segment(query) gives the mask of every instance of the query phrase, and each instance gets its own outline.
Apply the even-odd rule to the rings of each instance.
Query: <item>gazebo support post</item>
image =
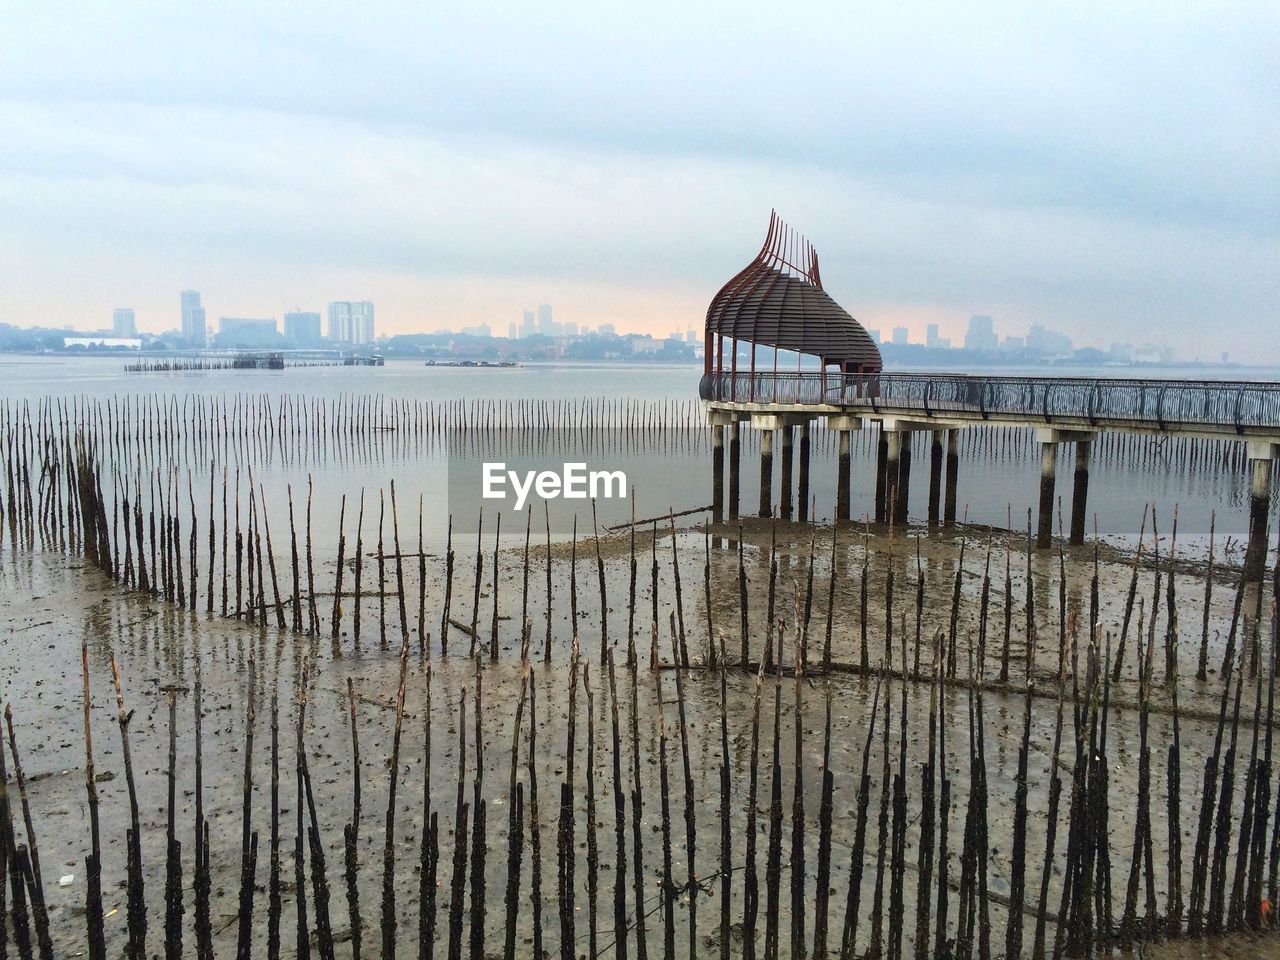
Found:
[[[809,519],[810,479],[810,451],[811,447],[810,430],[810,423],[806,421],[800,425],[799,458],[798,517],[801,522],[805,522]]]
[[[837,487],[835,517],[836,521],[848,521],[851,516],[851,440],[852,430],[861,429],[861,419],[848,415],[829,416],[826,422],[827,429],[837,431],[838,441]]]
[[[1036,545],[1038,549],[1046,549],[1051,546],[1052,536],[1052,525],[1055,491],[1055,482],[1058,441],[1056,432],[1052,430],[1037,430],[1037,438],[1040,442],[1041,452],[1040,490]]]
[[[956,519],[959,453],[958,446],[958,428],[951,428],[946,431],[946,469],[943,520],[943,527],[947,529],[954,528]]]
[[[793,515],[793,451],[794,429],[790,423],[784,423],[781,431],[782,449],[780,509],[780,517],[784,520],[790,520]]]
[[[729,444],[729,474],[728,513],[730,521],[738,519],[740,503],[740,424],[735,420],[730,427]]]
[[[760,460],[760,484],[759,517],[767,518],[772,516],[771,490],[772,486],[773,462],[773,431],[771,427],[761,430],[760,443],[761,447]]]
[[[1070,535],[1069,542],[1073,545],[1083,545],[1085,537],[1091,446],[1091,440],[1078,440],[1075,444],[1075,457]]]
[[[712,514],[713,522],[718,524],[723,521],[724,503],[724,425],[717,423],[712,426],[712,459],[713,473]]]
[[[886,494],[889,468],[888,463],[888,437],[882,420],[877,429],[877,456],[874,517],[877,524],[884,524],[886,517]]]
[[[945,430],[933,430],[931,434],[931,447],[928,500],[928,525],[932,530],[940,525],[941,487],[944,456],[944,440]]]
[[[1248,447],[1248,460],[1250,468],[1250,523],[1249,540],[1244,563],[1245,582],[1261,583],[1265,572],[1268,544],[1268,526],[1273,468],[1273,460],[1278,452],[1276,443],[1249,442]]]
[[[884,512],[887,520],[896,523],[897,519],[895,511],[898,501],[898,488],[902,449],[902,434],[896,430],[886,430],[885,435],[887,439],[887,449],[885,479],[886,488]]]
[[[837,494],[836,503],[836,521],[846,521],[850,519],[850,483],[851,479],[850,430],[838,430]]]
[[[896,501],[894,507],[894,523],[898,526],[906,526],[908,522],[909,508],[910,475],[912,446],[911,440],[912,436],[911,431],[902,431],[895,434],[899,438],[899,450],[897,476],[895,481],[896,493]]]

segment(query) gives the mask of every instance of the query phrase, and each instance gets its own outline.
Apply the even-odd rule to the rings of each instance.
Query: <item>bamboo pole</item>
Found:
[[[132,960],[144,960],[146,948],[147,918],[144,891],[144,875],[141,857],[141,824],[128,733],[133,711],[126,710],[118,666],[114,653],[110,653],[110,664],[118,711],[118,718],[130,811],[130,828],[127,834],[127,862],[128,875],[127,892],[128,938],[125,955]]]
[[[97,778],[93,764],[93,738],[90,720],[90,685],[88,681],[88,643],[81,643],[81,671],[84,726],[84,790],[88,798],[88,823],[90,827],[90,854],[84,860],[84,872],[86,879],[84,890],[84,923],[86,927],[89,960],[105,960],[106,954],[105,932],[102,926],[102,855],[101,832],[97,807]],[[8,799],[5,799],[4,820],[8,822]],[[4,878],[0,872],[0,896],[3,896]],[[197,938],[198,934],[198,909],[197,905]],[[197,809],[200,802],[197,791]],[[0,909],[5,905],[0,901]]]
[[[388,797],[383,856],[383,870],[381,904],[381,960],[394,960],[396,948],[397,921],[394,877],[395,863],[395,829],[396,797],[399,775],[399,756],[403,724],[408,652],[407,633],[402,641],[399,659],[399,677],[396,698],[395,725],[389,771]]]

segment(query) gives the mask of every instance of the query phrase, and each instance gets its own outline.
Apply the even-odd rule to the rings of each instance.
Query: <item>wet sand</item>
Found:
[[[204,799],[212,846],[214,928],[219,955],[235,949],[247,667],[251,654],[258,668],[253,817],[260,836],[258,884],[266,883],[271,698],[280,697],[281,806],[285,885],[281,940],[292,945],[293,704],[302,665],[312,674],[305,737],[326,853],[335,939],[351,936],[341,876],[342,826],[351,815],[352,777],[346,681],[354,683],[362,755],[361,898],[366,952],[375,947],[400,636],[394,562],[386,563],[386,650],[380,645],[378,598],[363,600],[361,650],[354,650],[348,600],[341,641],[331,646],[325,602],[319,638],[187,611],[120,588],[74,557],[6,552],[2,555],[3,695],[13,707],[58,952],[75,953],[83,943],[84,858],[88,848],[80,711],[79,644],[89,646],[93,692],[92,714],[103,822],[109,951],[123,950],[126,799],[107,650],[116,652],[133,721],[130,732],[141,807],[152,949],[162,944],[168,683],[191,685],[198,656],[204,683]],[[826,696],[833,704],[830,766],[834,777],[832,928],[838,943],[851,850],[857,780],[875,683],[871,677],[817,670],[826,624],[831,529],[778,525],[777,616],[787,621],[783,663],[794,664],[796,598],[805,603],[810,535],[816,538],[808,675],[802,680],[767,678],[763,684],[758,830],[766,829],[775,696],[779,705],[785,865],[790,859],[792,791],[799,771],[806,822],[807,896],[814,895]],[[458,754],[458,705],[464,687],[474,693],[477,665],[465,657],[470,640],[453,628],[448,658],[439,652],[440,558],[429,561],[425,607],[428,650],[417,645],[416,560],[405,567],[410,648],[395,834],[397,907],[404,943],[416,937],[418,844],[421,830],[427,661],[432,668],[432,809],[441,814],[440,931],[446,927]],[[530,612],[537,702],[545,947],[554,952],[559,943],[553,874],[559,784],[565,775],[570,640],[569,543],[553,545],[552,662],[544,665],[545,544],[530,554]],[[523,548],[507,546],[498,558],[498,663],[483,652],[484,795],[488,806],[488,953],[500,952],[512,727],[521,684],[519,659]],[[647,925],[651,951],[661,940],[657,684],[661,682],[668,741],[674,879],[683,885],[688,874],[673,672],[649,670],[651,537],[639,531],[636,617],[638,726],[641,738]],[[683,678],[697,828],[696,873],[711,879],[719,862],[719,677],[705,666],[709,617],[703,594],[704,536],[687,529],[678,538],[684,617],[693,667]],[[1023,709],[1025,556],[1015,535],[1011,545],[1013,690],[985,694],[992,940],[1003,948],[1014,788]],[[1217,584],[1210,613],[1211,678],[1195,682],[1203,583],[1184,570],[1178,582],[1184,884],[1190,867],[1203,761],[1211,748],[1220,688],[1216,675],[1233,604],[1230,577]],[[756,676],[740,667],[737,528],[721,528],[726,540],[712,551],[710,623],[734,660],[726,678],[732,789],[733,921],[741,937],[744,841]],[[1027,890],[1030,903],[1039,893],[1053,737],[1058,639],[1058,555],[1032,556],[1038,642],[1029,791]],[[599,664],[600,606],[594,542],[577,543],[577,634],[595,694],[600,945],[610,941],[615,863],[607,685]],[[949,629],[955,562],[966,547],[957,632],[960,678],[968,675],[969,643],[976,642],[987,534],[925,538],[919,544],[925,584],[920,633]],[[1130,860],[1137,759],[1136,668],[1131,634],[1129,660],[1113,692],[1110,724],[1111,858],[1118,917]],[[894,570],[894,666],[905,620],[909,655],[915,652],[916,539],[900,534],[869,539],[869,661],[880,665],[886,649],[885,581]],[[909,949],[915,928],[920,769],[927,747],[928,683],[906,682],[909,811],[902,921]],[[858,664],[863,531],[840,528],[831,660]],[[957,683],[944,702],[949,746],[951,876],[956,881],[969,786],[967,690]],[[764,651],[771,523],[744,523],[752,662]],[[625,532],[600,542],[607,582],[609,637],[619,657],[626,651],[629,538]],[[586,954],[586,697],[578,690],[576,954]],[[178,822],[188,880],[194,803],[191,697],[179,701]],[[1102,630],[1118,634],[1129,580],[1130,557],[1103,549],[1099,569]],[[1154,846],[1161,865],[1167,848],[1163,755],[1171,718],[1157,711],[1152,723]],[[1003,637],[1004,537],[993,540],[987,676],[995,676]],[[659,658],[675,660],[665,618],[676,607],[670,537],[658,537]],[[859,945],[866,950],[883,758],[877,734]],[[470,623],[474,540],[459,534],[452,617]],[[1068,611],[1087,610],[1092,549],[1065,554]],[[719,938],[719,882],[698,896],[697,939],[709,952]],[[630,790],[631,669],[618,668],[624,788]],[[493,624],[492,555],[485,556],[477,621],[482,640]],[[883,690],[893,707],[889,762],[898,764],[902,683],[888,682]],[[519,940],[523,956],[532,948],[527,836]],[[1060,900],[1064,827],[1058,826],[1058,853],[1048,886],[1051,912]],[[1163,613],[1157,628],[1156,703],[1163,705]],[[782,877],[781,942],[790,943],[788,877]],[[264,949],[266,896],[258,891],[256,949]],[[688,936],[687,893],[676,911],[678,945]],[[317,583],[332,583],[334,557],[318,557]],[[1264,940],[1240,942],[1241,957],[1268,949]],[[1139,592],[1152,595],[1153,571],[1145,569]],[[1035,920],[1024,917],[1024,944],[1029,951]],[[468,752],[466,785],[469,798],[476,757]],[[767,838],[757,840],[762,882]],[[365,559],[366,590],[377,566]],[[1156,870],[1163,905],[1165,870]]]

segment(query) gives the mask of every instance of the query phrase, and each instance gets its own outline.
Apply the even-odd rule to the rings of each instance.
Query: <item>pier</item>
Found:
[[[1266,549],[1273,462],[1280,453],[1280,383],[1224,381],[885,373],[877,347],[865,330],[823,291],[816,251],[774,215],[758,257],[719,291],[707,310],[705,367],[699,390],[713,434],[713,517],[718,522],[725,518],[723,450],[725,428],[730,430],[728,519],[739,516],[738,440],[742,424],[761,432],[760,516],[772,516],[773,434],[782,434],[782,482],[778,515],[793,518],[792,438],[797,428],[802,438],[799,456],[800,520],[805,518],[809,473],[808,435],[816,421],[839,433],[836,520],[849,520],[850,432],[869,426],[879,429],[875,522],[907,524],[914,434],[929,436],[928,525],[955,526],[960,429],[988,424],[1033,429],[1042,451],[1035,544],[1042,549],[1051,545],[1059,445],[1070,444],[1074,454],[1069,541],[1083,544],[1088,506],[1090,456],[1093,442],[1104,431],[1212,440],[1234,440],[1246,445],[1250,485],[1250,532],[1246,569],[1251,581],[1261,578]],[[759,370],[761,348],[772,348],[772,367]],[[778,370],[779,353],[785,351],[796,370]],[[740,369],[745,348],[748,368]]]

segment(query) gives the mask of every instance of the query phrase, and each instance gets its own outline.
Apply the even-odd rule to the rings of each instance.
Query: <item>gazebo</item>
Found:
[[[879,348],[864,328],[823,290],[816,250],[771,211],[766,239],[756,257],[715,294],[706,313],[704,374],[698,393],[707,404],[713,447],[713,520],[722,519],[725,430],[728,426],[730,520],[737,518],[739,486],[739,423],[747,419],[760,434],[761,454],[760,516],[772,515],[773,434],[781,433],[782,457],[781,517],[788,520],[798,499],[800,520],[808,519],[810,423],[818,409],[840,436],[837,519],[849,518],[850,432],[861,427],[859,418],[844,416],[839,405],[853,398],[874,395],[882,364]],[[798,498],[792,495],[793,430],[800,429],[799,483]],[[748,347],[747,370],[740,370],[739,345]],[[758,369],[759,347],[774,348],[764,356],[768,369]],[[788,356],[785,370],[779,370],[779,354],[795,354],[794,368]]]
[[[882,364],[879,348],[863,327],[824,291],[816,250],[771,211],[768,229],[763,246],[753,260],[718,291],[708,306],[705,325],[704,398],[725,401],[783,400],[793,390],[813,390],[814,378],[790,377],[778,368],[779,351],[797,354],[795,372],[799,373],[805,357],[817,358],[822,375],[816,385],[826,393],[828,372],[836,374],[834,384],[860,383],[864,376],[880,373]],[[771,370],[757,371],[757,346],[773,347]],[[749,366],[746,372],[739,369],[739,344],[749,345]]]

